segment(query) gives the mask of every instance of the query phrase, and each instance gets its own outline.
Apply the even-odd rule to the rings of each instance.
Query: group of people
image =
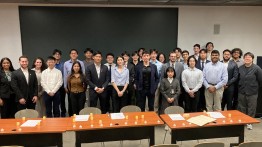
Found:
[[[178,105],[184,108],[186,112],[209,111],[216,111],[237,109],[253,117],[255,116],[259,86],[262,81],[262,71],[260,67],[253,63],[254,58],[254,54],[250,52],[245,53],[242,60],[242,50],[238,48],[232,50],[226,49],[222,52],[223,59],[220,61],[220,51],[214,49],[213,42],[208,42],[205,49],[201,49],[199,43],[193,46],[194,55],[189,55],[189,51],[176,48],[169,53],[169,61],[164,54],[155,49],[146,50],[141,48],[130,55],[126,50],[119,56],[115,57],[113,53],[106,53],[106,63],[102,64],[103,54],[99,51],[94,51],[88,47],[84,52],[85,60],[82,61],[78,60],[78,51],[72,48],[69,53],[70,59],[65,62],[61,61],[62,52],[56,48],[46,61],[39,57],[34,60],[31,70],[29,67],[29,62],[26,56],[19,57],[20,69],[14,70],[10,59],[6,57],[1,59],[0,86],[0,96],[1,118],[13,118],[16,112],[23,109],[36,109],[40,116],[55,117],[66,117],[65,97],[68,95],[68,115],[78,114],[84,108],[86,103],[91,107],[100,107],[102,113],[113,112],[119,112],[122,107],[129,105],[136,105],[140,107],[142,111],[155,111],[160,114],[164,113],[165,108],[174,105]],[[248,125],[248,129],[252,129],[252,125]]]

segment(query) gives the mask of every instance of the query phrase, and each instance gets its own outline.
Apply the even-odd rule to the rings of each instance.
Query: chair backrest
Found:
[[[126,106],[122,108],[121,108],[120,112],[141,112],[141,109],[137,106],[133,105],[129,105],[127,106]]]
[[[165,115],[166,114],[180,114],[184,113],[184,109],[182,107],[178,106],[170,106],[168,107],[164,110]]]
[[[179,145],[175,144],[161,144],[159,145],[155,145],[151,147],[179,147]]]
[[[245,142],[240,144],[239,143],[239,147],[262,147],[262,142]]]
[[[21,117],[30,118],[38,118],[39,116],[38,112],[36,110],[30,109],[23,109],[25,110],[21,110],[15,113],[15,118],[23,118]]]
[[[224,147],[225,146],[224,143],[220,142],[208,142],[204,143],[200,143],[194,146],[197,147]]]
[[[87,107],[83,109],[78,113],[81,115],[89,115],[90,113],[97,114],[101,114],[101,110],[99,108],[93,107]]]

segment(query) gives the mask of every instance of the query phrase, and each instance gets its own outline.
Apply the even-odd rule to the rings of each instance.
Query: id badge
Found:
[[[174,91],[174,89],[171,89],[170,93],[172,94],[176,93]]]

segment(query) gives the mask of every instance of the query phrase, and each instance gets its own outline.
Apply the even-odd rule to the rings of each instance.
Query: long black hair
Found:
[[[8,57],[5,57],[1,59],[0,64],[0,66],[1,64],[0,69],[3,70],[3,66],[2,65],[5,59],[6,60],[10,63],[9,71],[10,70],[11,72],[14,71],[14,68],[11,61]]]
[[[168,72],[173,71],[174,73],[173,78],[177,77],[176,76],[176,73],[173,67],[168,67],[166,70],[164,77],[164,78],[168,78],[167,73]]]
[[[41,69],[40,67],[41,72],[46,69],[47,69],[47,67],[46,63],[45,63],[43,58],[39,57],[35,58],[33,61],[32,68],[35,68],[35,64],[36,60],[41,60],[42,64]]]

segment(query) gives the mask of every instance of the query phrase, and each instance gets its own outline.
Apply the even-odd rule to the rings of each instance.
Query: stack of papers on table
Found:
[[[75,120],[76,121],[88,121],[89,117],[89,115],[76,115]]]
[[[169,114],[169,117],[173,120],[185,120],[184,117],[181,116],[181,114]]]
[[[215,121],[216,119],[206,116],[202,115],[198,115],[200,116],[193,117],[187,120],[189,122],[195,124],[199,126],[202,126],[211,122]]]
[[[218,112],[206,112],[211,115],[210,116],[210,117],[215,118],[225,118],[224,114],[223,116],[222,113]]]
[[[21,125],[21,127],[34,127],[40,122],[42,121],[40,120],[27,120],[26,122]]]
[[[112,119],[124,119],[125,117],[123,113],[112,113],[110,114],[111,118]]]

